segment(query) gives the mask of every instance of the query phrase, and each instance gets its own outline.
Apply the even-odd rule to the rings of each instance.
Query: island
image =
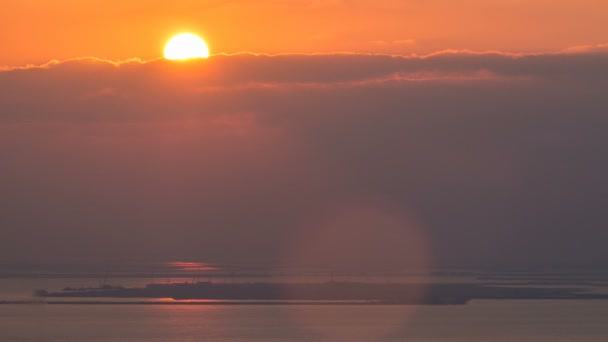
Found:
[[[207,281],[200,282],[167,283],[161,284],[153,283],[143,287],[102,286],[94,288],[65,288],[61,291],[53,292],[39,289],[35,294],[38,298],[50,304],[57,303],[78,303],[72,299],[84,299],[80,303],[97,304],[125,304],[149,304],[153,303],[198,305],[211,304],[349,304],[366,305],[463,305],[471,300],[482,299],[498,300],[503,299],[544,299],[563,300],[572,299],[585,300],[589,299],[602,300],[608,299],[608,295],[589,292],[583,288],[507,286],[466,283],[387,283],[353,282],[288,283],[272,282],[249,282],[219,283]],[[113,299],[129,299],[132,301],[107,301]],[[148,301],[151,299],[164,299],[164,301]]]

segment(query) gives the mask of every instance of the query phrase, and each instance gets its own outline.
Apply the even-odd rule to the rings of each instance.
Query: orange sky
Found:
[[[0,41],[2,45],[0,64],[11,66],[45,62],[49,60],[88,56],[112,59],[141,58],[148,59],[160,57],[165,41],[179,31],[191,31],[202,35],[210,45],[212,53],[249,51],[271,53],[356,51],[398,53],[425,53],[446,49],[457,49],[521,51],[539,51],[556,50],[575,45],[604,43],[608,41],[608,27],[604,21],[608,12],[608,2],[604,0],[429,0],[425,1],[401,0],[232,0],[177,0],[173,1],[115,0],[4,0],[0,14]]]

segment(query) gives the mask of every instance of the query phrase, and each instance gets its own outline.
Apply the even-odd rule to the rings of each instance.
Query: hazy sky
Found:
[[[212,52],[236,53],[244,51],[262,53],[354,51],[358,52],[411,53],[429,53],[445,49],[493,50],[527,52],[552,51],[571,46],[605,43],[608,39],[608,27],[605,23],[608,4],[605,0],[311,0],[178,0],[171,1],[119,0],[3,0],[0,15],[0,65],[22,65],[28,63],[42,63],[52,59],[87,57],[122,59],[137,57],[147,59],[159,57],[166,40],[177,31],[193,31],[203,35],[210,45]]]
[[[412,265],[553,266],[608,264],[607,196],[608,144],[608,27],[599,22],[608,11],[606,1],[433,0],[429,1],[174,1],[170,2],[128,1],[8,1],[0,15],[0,122],[0,260],[195,260],[221,262],[375,267]],[[178,63],[157,59],[167,38],[183,29],[201,34],[216,55],[206,60]]]

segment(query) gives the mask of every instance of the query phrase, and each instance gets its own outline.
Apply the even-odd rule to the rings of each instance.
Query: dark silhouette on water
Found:
[[[65,289],[59,292],[37,291],[36,296],[44,298],[144,298],[148,299],[169,298],[176,300],[250,301],[259,303],[297,301],[320,301],[333,304],[351,302],[381,304],[465,304],[472,299],[608,299],[608,295],[590,293],[581,288],[521,287],[506,287],[477,284],[441,284],[401,283],[330,282],[320,283],[226,283],[199,282],[193,283],[150,284],[140,288],[130,288],[106,286],[95,288]]]

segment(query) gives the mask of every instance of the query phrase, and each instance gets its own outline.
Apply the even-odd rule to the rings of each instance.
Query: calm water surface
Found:
[[[0,305],[0,341],[210,341],[225,342],[248,341],[401,341],[424,342],[448,341],[465,342],[508,341],[521,342],[608,342],[608,301],[542,301],[506,300],[502,301],[473,301],[463,306],[178,306],[98,305]],[[98,286],[99,279],[5,279],[0,279],[0,300],[31,299],[32,290],[39,288],[57,290],[65,286]],[[150,279],[116,279],[119,284],[127,286],[144,286]]]
[[[604,342],[608,340],[608,303],[600,301],[474,301],[465,306],[250,306],[148,306],[126,305],[116,306],[94,305],[0,305],[0,341],[219,341],[224,342],[247,341],[418,341],[423,342],[446,341],[528,341],[532,342],[575,341]]]

